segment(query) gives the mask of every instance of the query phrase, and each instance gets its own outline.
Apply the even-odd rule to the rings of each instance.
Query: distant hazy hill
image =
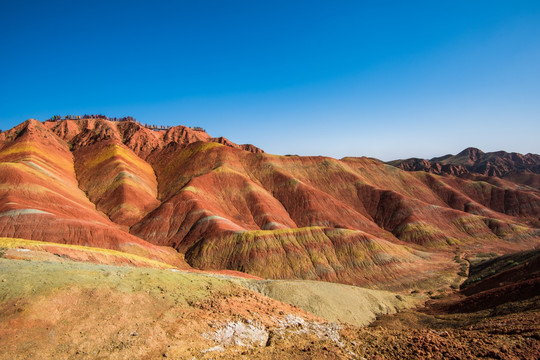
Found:
[[[447,155],[440,157],[436,157],[429,160],[416,158],[391,161],[387,163],[407,171],[424,171],[441,175],[448,174],[466,177],[472,175],[479,175],[497,177],[536,188],[540,188],[540,155],[534,154],[528,154],[510,153],[503,151],[491,152],[485,153],[477,148],[468,148],[456,155]]]

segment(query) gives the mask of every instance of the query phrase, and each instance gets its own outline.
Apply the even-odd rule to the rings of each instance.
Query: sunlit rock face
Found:
[[[0,236],[137,251],[158,259],[170,256],[160,246],[172,247],[184,255],[189,264],[198,268],[237,270],[268,278],[294,278],[315,279],[352,284],[408,284],[427,276],[428,269],[435,271],[454,266],[452,255],[456,248],[488,247],[502,252],[533,247],[539,240],[540,191],[511,181],[507,172],[499,179],[488,172],[473,176],[469,167],[494,156],[470,149],[453,157],[429,161],[417,161],[426,171],[415,171],[408,161],[394,164],[402,169],[368,158],[345,158],[340,160],[324,157],[279,156],[267,154],[253,145],[237,145],[224,138],[213,138],[203,131],[181,126],[160,130],[146,128],[132,121],[115,122],[102,119],[40,121],[30,120],[0,135]],[[522,157],[522,163],[534,162],[535,155]]]

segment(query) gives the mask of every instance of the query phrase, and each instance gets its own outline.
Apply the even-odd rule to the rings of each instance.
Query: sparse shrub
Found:
[[[398,293],[395,297],[400,301],[404,301],[404,298],[399,294]]]
[[[459,270],[458,275],[462,277],[467,277],[467,273],[464,271],[460,271]]]
[[[451,288],[455,290],[458,290],[459,289],[459,285],[455,284],[450,285]]]
[[[507,266],[508,265],[512,267],[519,265],[519,263],[514,260],[508,260],[507,262]]]
[[[411,294],[415,294],[419,293],[419,290],[415,289],[411,291]]]

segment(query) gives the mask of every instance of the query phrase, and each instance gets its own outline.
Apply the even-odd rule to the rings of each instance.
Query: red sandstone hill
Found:
[[[452,175],[470,178],[479,179],[479,176],[488,177],[496,177],[520,184],[527,185],[540,190],[540,155],[534,154],[530,154],[509,153],[502,151],[485,153],[479,149],[475,148],[468,148],[456,155],[447,155],[430,159],[431,160],[413,158],[388,162],[388,164],[395,166],[407,171],[424,171],[435,174],[442,175]]]
[[[270,278],[299,278],[388,287],[404,286],[443,272],[457,272],[452,253],[457,246],[469,250],[506,252],[530,248],[539,242],[540,191],[519,186],[507,180],[477,180],[419,172],[407,172],[374,159],[283,156],[269,155],[252,145],[237,145],[224,138],[213,138],[203,132],[180,126],[163,131],[146,129],[136,123],[88,119],[50,122],[28,121],[0,135],[0,236],[103,247],[132,252],[163,261],[174,262],[184,257],[191,266],[203,269],[230,269]],[[170,250],[171,246],[181,254],[176,260]]]

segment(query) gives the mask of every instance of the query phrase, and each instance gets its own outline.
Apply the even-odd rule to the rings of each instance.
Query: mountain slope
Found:
[[[79,245],[102,247],[129,252],[174,263],[169,252],[121,230],[102,213],[96,210],[95,206],[79,187],[73,164],[73,156],[69,149],[68,145],[55,136],[39,122],[30,120],[9,131],[0,134],[0,228],[1,236],[50,241]]]
[[[271,278],[302,278],[385,287],[397,287],[433,277],[436,273],[455,274],[458,266],[452,260],[455,247],[492,249],[502,252],[526,249],[538,243],[540,232],[537,223],[540,212],[540,192],[504,180],[485,182],[418,172],[403,171],[374,159],[283,156],[270,155],[251,145],[237,145],[224,138],[213,138],[204,132],[180,126],[158,131],[147,129],[131,121],[114,122],[98,119],[45,122],[30,121],[0,135],[0,158],[4,167],[4,186],[12,185],[0,202],[5,215],[0,236],[117,248],[124,242],[150,248],[155,245],[173,247],[193,266],[204,269],[231,269]],[[28,190],[31,184],[52,187],[57,197],[44,197]],[[36,170],[23,162],[29,157],[52,175],[35,177]],[[18,194],[15,202],[28,201],[32,206],[14,205],[8,196]],[[71,228],[63,223],[65,217],[77,225]],[[50,221],[37,220],[48,216]],[[31,138],[23,134],[32,131]]]

